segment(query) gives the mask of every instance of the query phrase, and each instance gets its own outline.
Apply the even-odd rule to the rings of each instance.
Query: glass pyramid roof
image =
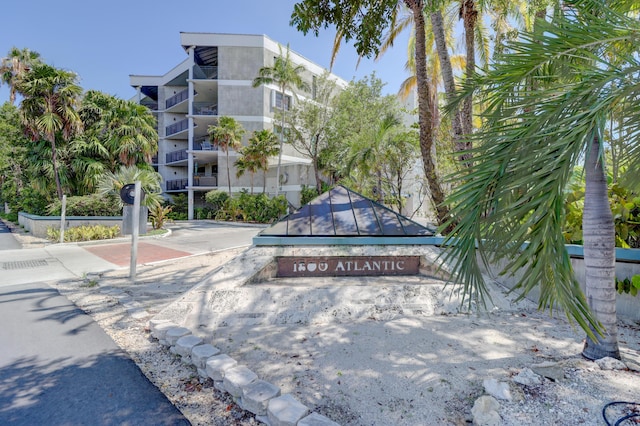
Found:
[[[356,236],[376,237],[395,236],[393,237],[432,236],[436,233],[430,229],[415,222],[406,217],[343,186],[337,186],[331,190],[322,194],[308,203],[261,232],[259,236],[304,237],[343,237]]]

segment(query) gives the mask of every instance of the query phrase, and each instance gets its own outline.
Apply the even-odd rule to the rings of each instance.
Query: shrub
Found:
[[[206,192],[205,197],[205,202],[212,206],[213,211],[217,211],[223,208],[230,197],[228,193],[223,191],[217,190]]]
[[[86,226],[74,227],[65,230],[64,239],[65,242],[91,241],[95,240],[110,239],[117,238],[120,234],[120,227],[117,225],[110,227],[102,225],[84,225]],[[54,241],[59,241],[60,237],[60,230],[56,228],[50,227],[47,230],[47,239]]]
[[[265,194],[250,194],[246,191],[242,191],[238,196],[227,199],[223,207],[216,212],[215,218],[219,220],[270,223],[278,219],[287,212],[288,203],[284,195],[271,199]]]
[[[172,210],[172,206],[164,206],[160,204],[154,204],[149,210],[149,219],[152,225],[153,229],[161,229],[164,225],[166,221],[170,220],[168,217]]]
[[[84,196],[75,196],[67,197],[66,212],[66,216],[120,216],[123,212],[117,199],[112,195],[107,195],[91,194]],[[56,200],[50,204],[47,210],[49,215],[60,215],[62,207],[60,200]]]
[[[168,202],[167,205],[171,207],[171,212],[168,213],[167,217],[172,220],[188,220],[188,199],[186,194],[177,194],[172,197],[172,201]]]
[[[617,247],[628,248],[640,248],[640,198],[632,192],[616,183],[609,188],[609,200],[615,223],[615,242]],[[563,232],[567,243],[582,244],[582,214],[584,203],[584,184],[572,184],[567,191],[565,207],[566,217]]]

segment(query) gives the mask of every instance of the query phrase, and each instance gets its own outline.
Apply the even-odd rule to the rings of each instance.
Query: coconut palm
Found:
[[[17,90],[16,85],[31,66],[40,62],[40,54],[25,48],[21,50],[15,47],[12,47],[8,54],[0,63],[0,84],[3,83],[9,85],[10,95],[9,103],[14,104]]]
[[[229,195],[231,195],[230,167],[229,162],[229,150],[232,149],[236,152],[240,147],[243,134],[244,136],[245,130],[241,124],[231,117],[227,116],[223,116],[218,119],[218,125],[210,125],[208,128],[208,132],[211,142],[221,150],[226,153],[227,165],[227,172]]]
[[[16,86],[17,91],[24,97],[21,103],[21,116],[26,133],[34,142],[43,139],[51,144],[51,154],[53,173],[56,183],[57,195],[61,200],[63,193],[58,168],[58,161],[56,147],[56,142],[65,143],[82,131],[82,122],[76,110],[82,89],[77,83],[77,74],[68,71],[62,70],[38,62],[29,71],[24,73],[18,80]]]
[[[289,46],[287,45],[286,55],[282,56],[282,50],[280,47],[280,55],[275,58],[273,66],[266,66],[259,69],[258,76],[253,80],[252,87],[258,87],[262,85],[273,84],[277,85],[282,98],[280,105],[281,109],[280,145],[276,175],[278,180],[276,188],[275,196],[278,196],[281,164],[286,120],[286,111],[291,106],[286,103],[286,91],[294,87],[300,90],[309,90],[309,85],[303,79],[301,75],[305,70],[304,66],[295,64],[290,56]]]
[[[625,168],[633,173],[640,167],[640,108],[637,103],[640,87],[635,83],[640,69],[640,22],[615,11],[599,0],[577,0],[569,3],[564,15],[559,15],[550,23],[538,21],[538,31],[522,33],[522,41],[509,43],[505,52],[489,73],[476,78],[473,88],[489,105],[483,114],[485,125],[473,138],[479,145],[474,150],[474,165],[452,177],[463,182],[447,200],[453,205],[451,219],[447,224],[455,227],[446,242],[448,246],[445,257],[462,283],[467,300],[484,302],[487,292],[480,270],[479,258],[486,265],[506,258],[502,274],[523,273],[514,290],[519,290],[522,298],[533,288],[540,288],[539,307],[562,307],[569,318],[576,321],[588,332],[583,354],[586,358],[619,357],[616,326],[614,223],[607,197],[603,140],[604,129],[614,110],[627,118],[614,131],[628,138],[630,149]],[[584,256],[586,273],[586,298],[574,276],[561,231],[564,224],[564,192],[574,169],[582,160],[585,166],[586,190],[583,217]],[[616,61],[606,59],[615,51]]]

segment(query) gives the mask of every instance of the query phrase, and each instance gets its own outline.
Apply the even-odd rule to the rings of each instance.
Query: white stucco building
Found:
[[[194,206],[202,205],[204,193],[214,189],[228,189],[226,156],[210,144],[207,129],[209,125],[215,125],[220,116],[232,116],[247,130],[242,140],[244,146],[254,131],[265,129],[279,130],[274,115],[284,99],[286,108],[300,99],[314,99],[316,80],[326,70],[292,50],[288,52],[294,64],[304,66],[303,79],[308,83],[309,91],[280,93],[276,84],[253,88],[252,83],[261,67],[272,66],[276,57],[287,54],[287,46],[278,43],[263,35],[223,34],[182,32],[179,38],[187,58],[161,76],[130,75],[130,83],[137,91],[135,101],[150,108],[158,119],[158,155],[154,159],[154,165],[163,177],[165,195],[187,193],[189,202],[189,219],[193,218]],[[310,160],[301,155],[286,143],[283,150],[279,192],[286,195],[289,201],[297,206],[302,185],[311,186],[315,184]],[[244,188],[249,189],[250,179],[248,173],[238,179],[233,164],[239,156],[232,149],[229,153],[231,192],[238,192]],[[275,192],[278,180],[276,175],[277,157],[273,157],[266,179],[266,189],[272,196]],[[263,185],[263,173],[254,175],[254,192],[261,192]],[[343,79],[333,76],[342,85],[347,85]]]

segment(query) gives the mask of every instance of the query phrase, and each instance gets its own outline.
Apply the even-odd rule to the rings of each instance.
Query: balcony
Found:
[[[172,96],[165,101],[166,106],[166,110],[182,102],[186,101],[189,97],[188,89],[186,89]]]
[[[214,188],[218,186],[217,178],[217,174],[213,174],[215,175],[207,176],[195,175],[193,178],[193,187],[199,187]],[[165,183],[166,191],[183,191],[187,189],[188,185],[188,178],[181,178],[183,179],[167,180]]]
[[[211,176],[204,176],[198,175],[194,176],[193,185],[195,187],[216,187],[218,186],[217,179],[217,174],[215,174]]]
[[[182,149],[184,150],[179,150],[167,153],[166,154],[166,164],[173,163],[186,160],[188,159],[188,154],[186,149]]]
[[[193,102],[193,115],[217,115],[218,111],[217,104],[202,102]]]
[[[166,126],[165,131],[166,136],[169,136],[180,132],[188,129],[188,119],[184,119],[180,121],[175,123],[168,126]]]
[[[157,111],[158,109],[158,104],[159,103],[148,100],[144,100],[139,104],[146,107],[152,111]]]
[[[188,179],[185,178],[183,179],[167,180],[165,183],[166,187],[166,191],[177,191],[186,190],[188,183]]]
[[[195,79],[218,79],[218,66],[194,66],[193,75]]]

